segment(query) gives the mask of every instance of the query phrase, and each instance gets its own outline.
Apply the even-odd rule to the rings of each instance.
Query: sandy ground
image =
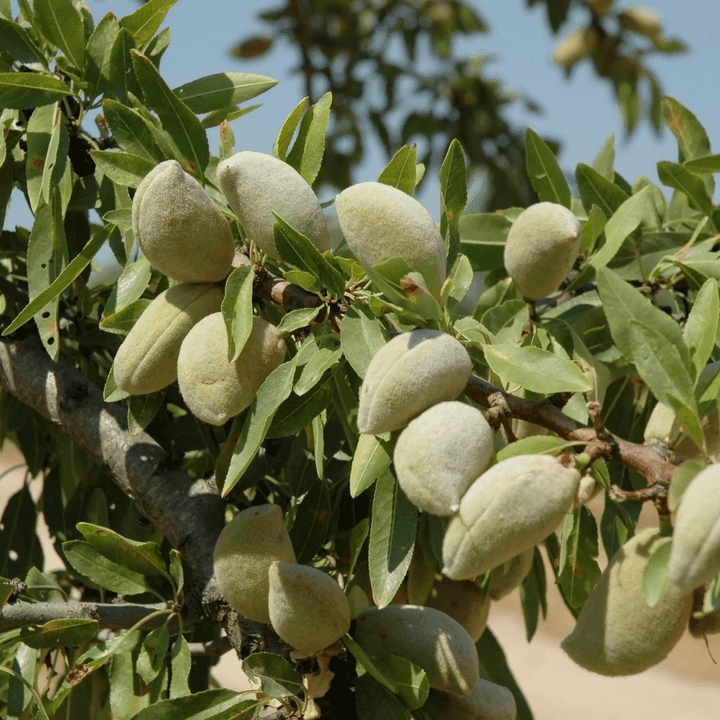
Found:
[[[666,660],[642,674],[625,678],[607,678],[590,673],[575,665],[559,647],[559,643],[572,629],[574,621],[552,586],[548,593],[548,617],[541,625],[531,643],[527,643],[518,596],[515,592],[494,606],[488,623],[504,648],[509,664],[532,707],[537,720],[606,720],[611,717],[626,720],[713,720],[720,717],[720,665],[715,664],[713,657],[720,662],[720,635],[709,636],[709,645],[686,634]],[[215,673],[218,680],[224,686],[239,689],[246,686],[236,657],[229,653],[222,660]],[[23,471],[15,471],[0,478],[0,514],[10,495],[19,488],[23,480]],[[44,541],[46,556],[45,570],[60,569],[61,563],[51,545],[46,526],[40,518],[38,532]],[[0,454],[0,471],[18,463],[19,456],[13,447],[5,446]],[[652,512],[650,508],[644,523],[652,523]]]

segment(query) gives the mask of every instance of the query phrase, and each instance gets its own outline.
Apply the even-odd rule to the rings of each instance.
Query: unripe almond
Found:
[[[358,428],[361,433],[379,434],[404,427],[413,418],[436,403],[455,399],[463,390],[472,372],[472,363],[469,355],[461,343],[451,336],[436,330],[422,329],[400,334],[393,338],[377,352],[370,362],[359,394]]]
[[[581,240],[579,222],[573,212],[561,205],[549,202],[542,202],[530,206],[519,215],[512,224],[507,236],[504,253],[505,268],[525,298],[538,301],[557,290],[572,268],[578,255]]]
[[[598,44],[598,32],[591,26],[588,27],[578,28],[561,40],[556,47],[552,58],[554,63],[568,70],[581,60],[588,56],[592,55]]]
[[[352,186],[338,194],[335,200],[339,224],[350,249],[371,278],[373,278],[373,267],[395,257],[403,257],[412,266],[418,265],[432,294],[438,296],[446,274],[446,249],[442,236],[427,210],[416,200],[400,189],[378,182],[364,182]]]
[[[268,604],[270,620],[273,628],[281,638],[303,655],[314,655],[335,642],[349,631],[351,619],[349,603],[343,591],[335,580],[323,572],[313,567],[285,562],[274,562],[269,569],[269,591]]]
[[[663,660],[680,639],[688,622],[692,608],[692,593],[681,593],[671,587],[653,607],[648,606],[642,587],[643,571],[653,552],[671,538],[661,536],[656,529],[649,528],[636,535],[623,545],[612,559],[582,607],[575,629],[562,643],[562,647],[577,664],[590,671],[609,676],[622,676],[642,672]]]
[[[473,691],[479,677],[479,665],[477,652],[473,640],[459,623],[443,612],[433,608],[408,605],[390,605],[381,609],[371,607],[361,613],[357,619],[354,639],[369,653],[383,659],[390,655],[398,655],[407,659],[424,669],[427,674],[430,687],[456,695],[467,696]]]
[[[720,463],[715,463],[705,468],[692,479],[680,498],[680,503],[675,515],[675,526],[672,539],[672,546],[668,568],[668,575],[675,588],[681,592],[690,592],[695,588],[712,580],[720,571]]]
[[[216,284],[179,283],[158,295],[147,307],[128,334],[118,350],[114,361],[113,372],[118,387],[132,395],[153,393],[177,380],[177,361],[182,341],[195,324],[208,315],[219,311],[224,294]]]
[[[516,720],[517,716],[516,704],[512,693],[505,687],[480,678],[470,695],[463,697],[459,697],[436,690],[430,690],[428,697],[422,708],[424,716],[430,720]]]
[[[238,218],[249,239],[271,258],[279,260],[273,237],[274,212],[306,237],[322,252],[329,249],[325,219],[317,197],[308,183],[291,165],[271,155],[249,151],[242,151],[221,162],[217,170],[218,183],[231,208]]]
[[[141,182],[133,199],[132,220],[134,234],[140,248],[152,265],[171,278],[183,282],[203,283],[221,281],[230,271],[235,249],[231,228],[224,216],[197,180],[183,170],[176,160],[168,160],[155,167]]]
[[[472,579],[542,542],[557,526],[572,507],[580,476],[577,470],[564,467],[555,457],[544,455],[519,455],[502,461],[492,467],[477,479],[462,498],[459,513],[451,519],[446,531],[443,546],[444,574],[453,579]]]
[[[480,638],[486,626],[489,614],[491,601],[490,595],[483,592],[477,584],[469,580],[456,581],[438,574],[434,584],[425,603],[426,607],[434,608],[447,614],[463,626],[475,643]]]
[[[436,404],[426,410],[408,424],[399,437],[394,450],[394,465],[398,482],[409,499],[421,510],[437,515],[450,515],[457,512],[462,496],[475,479],[487,468],[494,453],[494,441],[493,432],[483,415],[478,409],[457,401],[448,401]]]
[[[229,605],[246,618],[269,624],[268,597],[269,590],[268,569],[273,562],[278,560],[294,563],[296,559],[289,534],[284,523],[281,508],[273,504],[249,507],[239,512],[233,520],[223,529],[216,543],[214,553],[214,572],[218,586]]]
[[[178,358],[178,382],[182,396],[192,413],[205,422],[214,425],[221,425],[250,405],[259,388],[270,373],[282,363],[286,352],[286,346],[274,326],[258,316],[254,316],[252,330],[239,357],[232,363],[228,361],[228,343],[226,326],[221,311],[206,317],[194,326],[183,341]]]
[[[631,7],[621,11],[618,15],[619,23],[622,28],[646,37],[654,42],[662,41],[663,22],[662,18],[653,11],[647,8],[637,7]]]
[[[529,573],[532,567],[534,555],[534,548],[530,548],[509,560],[494,568],[488,589],[488,593],[492,600],[497,601],[506,596],[520,585]]]

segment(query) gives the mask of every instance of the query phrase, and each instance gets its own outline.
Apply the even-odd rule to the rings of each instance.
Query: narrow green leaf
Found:
[[[103,390],[103,398],[105,402],[114,403],[129,397],[129,393],[119,388],[114,378],[113,368],[111,367],[106,380]]]
[[[607,222],[604,228],[606,241],[602,248],[594,255],[590,262],[595,268],[604,267],[613,259],[625,240],[641,223],[645,215],[648,203],[652,203],[652,195],[649,191],[649,184],[630,197],[621,205]]]
[[[336,342],[335,338],[330,335],[327,344],[319,349],[303,366],[300,375],[295,382],[294,391],[298,396],[303,396],[316,386],[321,380],[324,381],[324,377],[327,371],[335,367],[339,362],[342,355],[341,349]]]
[[[34,0],[33,22],[47,40],[61,50],[73,66],[80,71],[83,67],[85,50],[85,42],[83,21],[74,0]]]
[[[485,345],[484,350],[486,360],[494,372],[500,376],[504,383],[517,384],[530,391],[545,394],[560,392],[586,392],[592,389],[592,383],[574,362],[566,358],[533,346],[519,347],[507,344]]]
[[[47,60],[26,28],[4,17],[0,17],[0,45],[4,50],[12,55],[14,59],[24,62],[33,62],[42,64],[47,69]]]
[[[359,720],[409,720],[409,714],[399,699],[380,683],[369,673],[355,678],[355,709]]]
[[[668,565],[672,546],[671,542],[664,542],[656,548],[648,559],[643,571],[642,578],[642,590],[649,606],[654,607],[662,598],[670,586],[670,580],[668,574]]]
[[[68,541],[63,544],[63,551],[68,561],[75,570],[101,587],[126,595],[135,595],[151,591],[143,575],[110,560],[98,552],[88,543],[81,541]]]
[[[374,602],[380,608],[387,606],[393,599],[408,570],[413,551],[416,536],[417,516],[417,508],[408,500],[390,471],[386,470],[377,480],[374,491],[368,555],[369,571]]]
[[[120,25],[131,33],[138,46],[144,46],[149,41],[159,28],[171,8],[176,4],[178,0],[147,0],[149,1],[132,13],[123,17],[120,21]]]
[[[226,496],[239,481],[252,460],[266,435],[276,411],[292,391],[295,368],[295,361],[289,361],[280,366],[268,377],[260,388],[250,408],[240,437],[234,450],[223,488],[222,495]]]
[[[196,115],[167,85],[150,59],[136,50],[131,51],[133,66],[142,90],[147,106],[158,114],[164,129],[171,136],[182,156],[184,169],[192,175],[201,177],[209,161],[209,146],[205,130]]]
[[[496,456],[497,462],[519,455],[532,454],[547,454],[566,446],[568,442],[563,439],[555,436],[548,436],[537,435],[529,437],[522,438],[505,446],[498,451]]]
[[[242,266],[233,270],[227,280],[221,308],[228,335],[228,361],[233,362],[237,359],[244,348],[253,328],[253,316],[252,291],[255,275],[252,266]]]
[[[229,158],[235,153],[235,136],[227,120],[223,120],[219,125],[220,147],[219,160],[224,160]]]
[[[589,212],[593,205],[597,205],[609,219],[617,210],[629,197],[628,193],[611,181],[607,179],[596,170],[590,166],[580,163],[576,169],[576,180],[581,199],[584,207]]]
[[[370,487],[380,475],[384,473],[392,462],[392,445],[389,441],[383,440],[378,436],[367,434],[360,434],[351,466],[349,485],[351,497],[356,497]]]
[[[383,170],[378,179],[378,182],[397,188],[409,195],[412,196],[416,186],[417,145],[408,146],[406,145],[396,152],[393,157]]]
[[[663,120],[677,140],[682,161],[693,160],[697,158],[707,156],[710,152],[710,143],[705,130],[694,114],[673,98],[663,97],[662,104]]]
[[[306,111],[301,122],[295,142],[287,157],[287,162],[298,171],[307,182],[312,185],[320,169],[325,147],[325,135],[329,121],[332,98],[332,94],[328,92]]]
[[[42,188],[47,156],[50,145],[53,123],[59,106],[55,104],[36,109],[28,121],[27,132],[27,152],[25,164],[25,170],[27,191],[30,207],[33,213],[37,212],[38,206],[43,197]],[[45,199],[45,205],[51,204]]]
[[[65,619],[52,620],[36,628],[22,628],[20,636],[21,640],[30,647],[37,649],[42,648],[75,647],[81,646],[93,638],[99,627],[98,621],[73,618],[63,618]]]
[[[293,310],[285,314],[277,326],[278,332],[282,335],[288,335],[299,329],[306,327],[316,318],[322,308],[319,306],[314,308],[302,308],[297,310]]]
[[[713,204],[705,184],[702,179],[682,165],[666,161],[661,161],[657,163],[658,176],[662,183],[684,194],[692,207],[712,217],[714,209]]]
[[[167,575],[167,566],[160,554],[158,546],[155,542],[143,542],[131,540],[108,528],[81,521],[77,526],[77,530],[82,533],[89,545],[110,560],[126,567],[135,572],[146,575]]]
[[[297,434],[312,422],[322,411],[326,409],[332,400],[334,387],[333,374],[331,373],[324,382],[320,382],[304,394],[300,395],[293,393],[283,402],[276,412],[267,434],[268,438],[279,437],[286,437]]]
[[[684,167],[692,172],[699,174],[710,173],[716,173],[720,172],[720,154],[716,154],[714,155],[708,155],[696,158],[692,160],[685,161],[683,164]]]
[[[247,693],[239,693],[230,689],[219,688],[194,693],[190,695],[159,701],[142,710],[131,719],[134,720],[250,720],[255,717],[256,711],[265,704],[265,700],[247,700]]]
[[[429,682],[425,670],[403,657],[391,654],[381,662],[382,667],[390,677],[397,689],[397,693],[405,708],[412,710],[419,708],[426,702],[429,692]]]
[[[51,133],[44,164],[41,180],[41,193],[45,202],[50,204],[52,191],[59,186],[67,165],[68,158],[69,138],[63,115],[58,104],[55,108],[51,129]]]
[[[87,92],[88,96],[93,99],[103,94],[108,84],[110,73],[110,60],[111,52],[120,29],[116,17],[111,13],[107,13],[95,27],[87,43],[85,63],[85,76],[89,84]]]
[[[107,239],[113,227],[112,225],[106,225],[99,229],[78,255],[68,264],[51,284],[37,295],[18,315],[7,328],[3,331],[3,335],[10,334],[29,320],[46,305],[60,295],[80,274],[91,261]]]
[[[144,157],[133,154],[114,151],[106,151],[94,150],[90,152],[99,170],[114,182],[120,185],[135,188],[139,185],[147,174],[158,164]]]
[[[585,506],[581,505],[575,512],[566,515],[561,547],[559,581],[563,589],[566,601],[574,608],[582,607],[601,574],[597,560],[598,552],[598,530],[594,517]]]
[[[369,534],[369,518],[365,517],[354,527],[351,533],[349,545],[350,547],[350,556],[349,567],[347,575],[348,578],[352,577],[355,566],[360,555],[360,553]]]
[[[718,282],[710,277],[703,285],[697,294],[683,330],[683,338],[692,358],[692,363],[695,370],[695,377],[699,377],[700,372],[705,366],[709,359],[714,347],[720,318],[720,300],[718,296]]]
[[[203,77],[185,84],[175,89],[174,93],[195,113],[206,113],[222,107],[233,105],[243,102],[263,93],[276,85],[277,81],[269,77],[247,73],[228,72],[215,74]]]
[[[43,557],[42,547],[35,531],[37,520],[38,510],[26,484],[10,497],[5,505],[0,522],[0,576],[9,578],[18,577],[24,577],[33,565],[43,567]]]
[[[379,667],[371,656],[357,643],[353,639],[348,633],[341,638],[342,642],[366,672],[373,678],[392,693],[396,694],[397,690],[392,681],[386,674],[383,668]]]
[[[528,127],[525,134],[526,166],[531,183],[540,200],[556,203],[570,208],[571,195],[569,187],[562,171],[551,149],[539,135]]]
[[[459,220],[460,251],[470,259],[474,271],[488,271],[504,267],[503,257],[505,244],[511,221],[504,216],[492,213],[463,214]]]
[[[113,99],[125,104],[129,104],[131,96],[140,97],[142,93],[134,67],[131,53],[136,47],[134,40],[129,31],[118,26],[118,31],[111,46],[108,58],[107,79],[105,91],[105,97]]]
[[[113,288],[103,311],[102,327],[104,321],[115,315],[138,300],[147,288],[151,275],[152,267],[146,257],[142,256],[137,260],[126,265]]]
[[[668,506],[671,512],[675,513],[678,507],[683,493],[694,477],[702,470],[706,467],[705,463],[695,460],[687,460],[680,464],[675,470],[672,476],[668,493]]]
[[[322,480],[317,480],[302,500],[297,510],[290,535],[298,564],[310,564],[318,551],[326,541],[327,535],[332,523],[332,506],[329,492],[328,483]]]
[[[187,696],[191,694],[188,682],[191,669],[192,669],[192,659],[190,650],[187,642],[183,636],[179,635],[174,642],[172,646],[171,655],[169,699]]]
[[[308,106],[308,98],[306,97],[298,103],[285,120],[277,137],[273,146],[273,155],[284,161],[287,159],[287,155],[290,143],[301,120]]]
[[[242,669],[251,680],[260,682],[263,693],[272,698],[285,698],[294,696],[301,699],[305,694],[305,688],[303,684],[301,674],[284,658],[279,655],[267,652],[259,652],[248,656],[242,661]]]
[[[167,159],[155,140],[151,125],[141,114],[121,103],[111,99],[104,99],[102,106],[104,115],[113,137],[122,150],[132,155],[139,156],[155,164]]]
[[[343,354],[359,377],[364,378],[370,362],[378,350],[388,342],[388,334],[367,306],[359,305],[350,305],[342,322],[340,335]]]
[[[614,138],[614,133],[611,133],[593,162],[592,167],[606,179],[612,181],[614,178],[614,171],[613,169],[615,157]]]
[[[165,397],[165,390],[143,395],[132,395],[129,400],[127,421],[129,434],[134,435],[144,432],[156,415],[164,405]]]
[[[453,139],[442,163],[439,176],[441,196],[441,224],[440,229],[445,242],[447,253],[447,267],[452,267],[460,250],[459,219],[467,201],[467,170],[464,150],[457,139]]]

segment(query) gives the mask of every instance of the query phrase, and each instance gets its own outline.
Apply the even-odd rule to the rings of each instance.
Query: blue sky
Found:
[[[487,73],[500,79],[507,87],[521,91],[540,102],[544,109],[543,115],[527,114],[518,102],[508,116],[519,129],[529,126],[543,135],[560,141],[563,147],[558,160],[571,173],[578,162],[590,163],[611,132],[616,136],[616,169],[631,183],[642,174],[657,183],[656,164],[659,160],[675,160],[677,152],[673,137],[666,129],[659,139],[644,121],[627,141],[609,85],[597,80],[588,62],[577,65],[570,80],[549,60],[558,38],[551,34],[539,3],[529,12],[525,0],[470,0],[490,26],[490,33],[464,41],[458,52],[489,54],[493,57]],[[172,87],[201,76],[222,71],[245,71],[277,78],[278,85],[257,99],[264,106],[233,123],[237,149],[269,152],[282,121],[303,95],[300,80],[291,76],[289,70],[296,57],[289,46],[280,44],[260,60],[242,63],[232,58],[229,51],[235,41],[265,30],[256,17],[258,12],[278,6],[281,0],[180,0],[167,16],[166,24],[171,27],[173,39],[162,61],[161,72]],[[720,148],[720,56],[713,28],[720,27],[720,3],[703,0],[651,0],[647,4],[664,17],[668,34],[685,40],[692,50],[684,55],[653,58],[649,63],[663,83],[664,92],[689,107],[707,128],[712,143],[715,134],[717,152]],[[97,22],[108,11],[120,17],[139,7],[133,0],[86,0]],[[385,161],[379,150],[357,173],[357,181],[376,179]],[[436,184],[427,184],[420,199],[435,217],[440,211]],[[572,17],[562,35],[585,21],[587,14],[582,10]],[[12,223],[28,220],[17,202],[8,219]],[[210,136],[212,150],[217,153],[217,134]],[[617,8],[636,4],[623,0],[616,0]]]

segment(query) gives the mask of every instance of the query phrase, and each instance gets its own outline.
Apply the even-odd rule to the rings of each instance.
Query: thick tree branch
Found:
[[[104,402],[100,389],[70,363],[62,359],[57,363],[53,362],[35,338],[20,341],[0,340],[0,387],[54,423],[101,464],[117,484],[136,504],[143,514],[159,528],[174,547],[180,551],[193,573],[193,581],[203,587],[209,582],[213,570],[212,555],[215,541],[224,524],[224,505],[213,482],[192,478],[173,466],[167,453],[146,433],[130,434],[127,429],[127,410],[121,406]]]
[[[0,631],[35,625],[40,625],[54,620],[69,619],[97,620],[100,628],[116,630],[131,628],[146,617],[159,610],[169,609],[165,603],[145,604],[117,603],[63,602],[41,602],[35,603],[17,602],[4,605],[0,618]],[[165,618],[157,617],[143,625],[143,630],[150,630],[164,624]]]

